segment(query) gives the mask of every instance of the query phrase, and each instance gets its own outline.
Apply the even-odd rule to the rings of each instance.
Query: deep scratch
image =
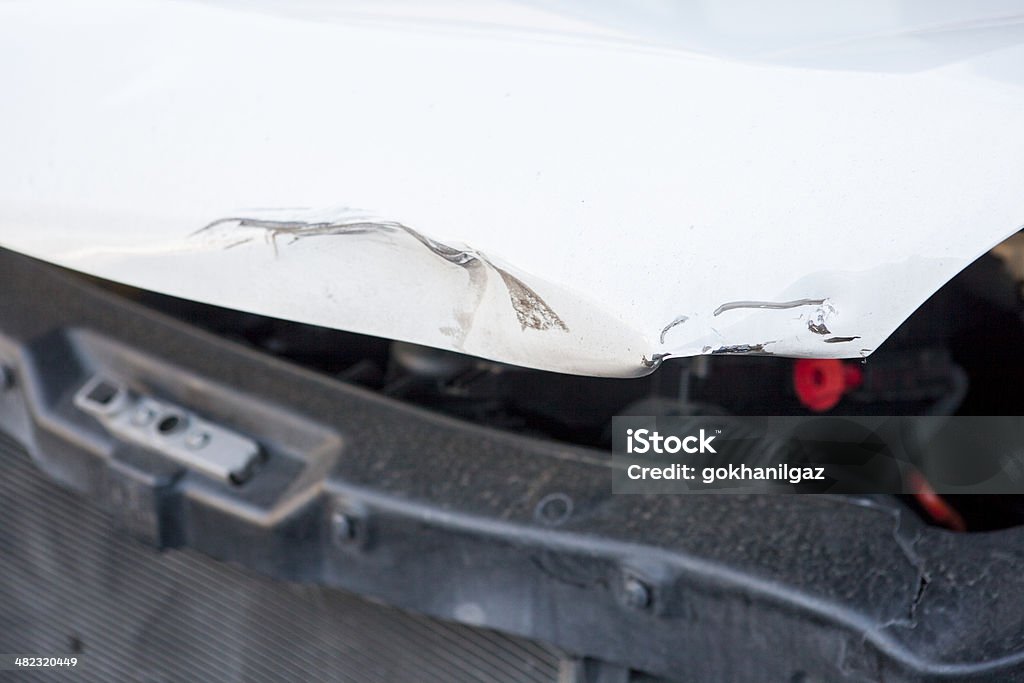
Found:
[[[539,294],[524,282],[504,269],[496,266],[483,254],[473,250],[456,248],[428,237],[404,224],[393,221],[371,220],[363,218],[348,220],[314,222],[297,220],[275,220],[238,216],[217,219],[195,232],[193,236],[219,226],[233,223],[240,227],[264,229],[276,255],[278,251],[278,237],[290,237],[290,244],[311,237],[360,235],[382,233],[403,233],[415,239],[434,255],[465,270],[478,291],[477,307],[482,297],[483,283],[479,272],[481,268],[490,268],[499,274],[506,288],[512,306],[522,329],[570,331],[564,322]],[[237,247],[245,241],[235,241],[225,248]],[[465,328],[472,320],[460,320]]]
[[[522,329],[546,330],[556,328],[568,333],[568,328],[558,315],[551,309],[537,293],[522,281],[501,268],[488,264],[498,272],[508,290],[512,304]]]
[[[726,346],[722,346],[712,351],[712,355],[746,354],[767,353],[764,346],[775,342],[766,342],[755,344],[743,344]]]
[[[821,335],[825,335],[830,334],[830,331],[824,323],[825,322],[816,323],[813,321],[808,321],[807,327],[809,331],[815,334]]]
[[[666,335],[671,329],[689,320],[689,317],[684,315],[680,315],[663,328],[660,334],[660,340],[661,344],[664,344]]]
[[[788,309],[802,306],[813,305],[822,305],[827,299],[799,299],[785,302],[757,301],[738,301],[725,303],[716,308],[712,315],[717,316],[726,311],[745,308],[758,309]]]

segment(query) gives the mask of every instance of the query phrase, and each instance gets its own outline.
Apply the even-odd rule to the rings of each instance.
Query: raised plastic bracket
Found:
[[[257,443],[232,431],[209,422],[178,406],[136,394],[117,381],[101,376],[94,376],[75,394],[74,403],[78,408],[98,419],[113,436],[124,441],[153,450],[183,465],[208,475],[237,485],[243,483],[252,476],[260,459],[260,449]]]

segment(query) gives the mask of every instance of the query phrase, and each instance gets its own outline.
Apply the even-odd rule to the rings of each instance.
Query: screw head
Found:
[[[624,602],[628,607],[639,610],[648,608],[652,602],[652,593],[650,587],[635,576],[627,576],[623,583],[623,598]]]

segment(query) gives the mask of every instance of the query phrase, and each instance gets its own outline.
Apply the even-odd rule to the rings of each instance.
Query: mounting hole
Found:
[[[163,435],[170,435],[181,431],[187,426],[187,420],[183,415],[171,413],[164,416],[157,422],[156,427],[157,432]]]
[[[238,472],[233,472],[229,474],[229,481],[236,486],[240,486],[246,483],[253,476],[255,469],[255,463],[251,463]]]
[[[550,494],[541,499],[536,506],[534,512],[534,516],[537,521],[550,526],[556,526],[561,524],[567,520],[572,515],[573,509],[573,501],[568,495],[559,492]]]

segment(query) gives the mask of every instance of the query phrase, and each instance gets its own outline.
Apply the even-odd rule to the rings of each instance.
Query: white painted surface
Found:
[[[528,366],[583,374],[628,376],[647,372],[644,357],[754,350],[793,356],[854,357],[872,352],[935,288],[1024,223],[1024,3],[864,2],[784,3],[766,17],[760,3],[587,3],[564,0],[446,2],[189,2],[181,0],[4,0],[0,10],[0,244],[76,269],[154,290],[269,315],[442,347]],[[468,267],[443,259],[405,232],[395,230],[268,241],[266,228],[227,224],[193,235],[214,220],[230,217],[337,224],[362,219],[397,222],[484,265]],[[527,285],[563,323],[542,329],[524,327],[501,269]],[[716,310],[730,301],[782,302],[824,299],[821,305]]]

